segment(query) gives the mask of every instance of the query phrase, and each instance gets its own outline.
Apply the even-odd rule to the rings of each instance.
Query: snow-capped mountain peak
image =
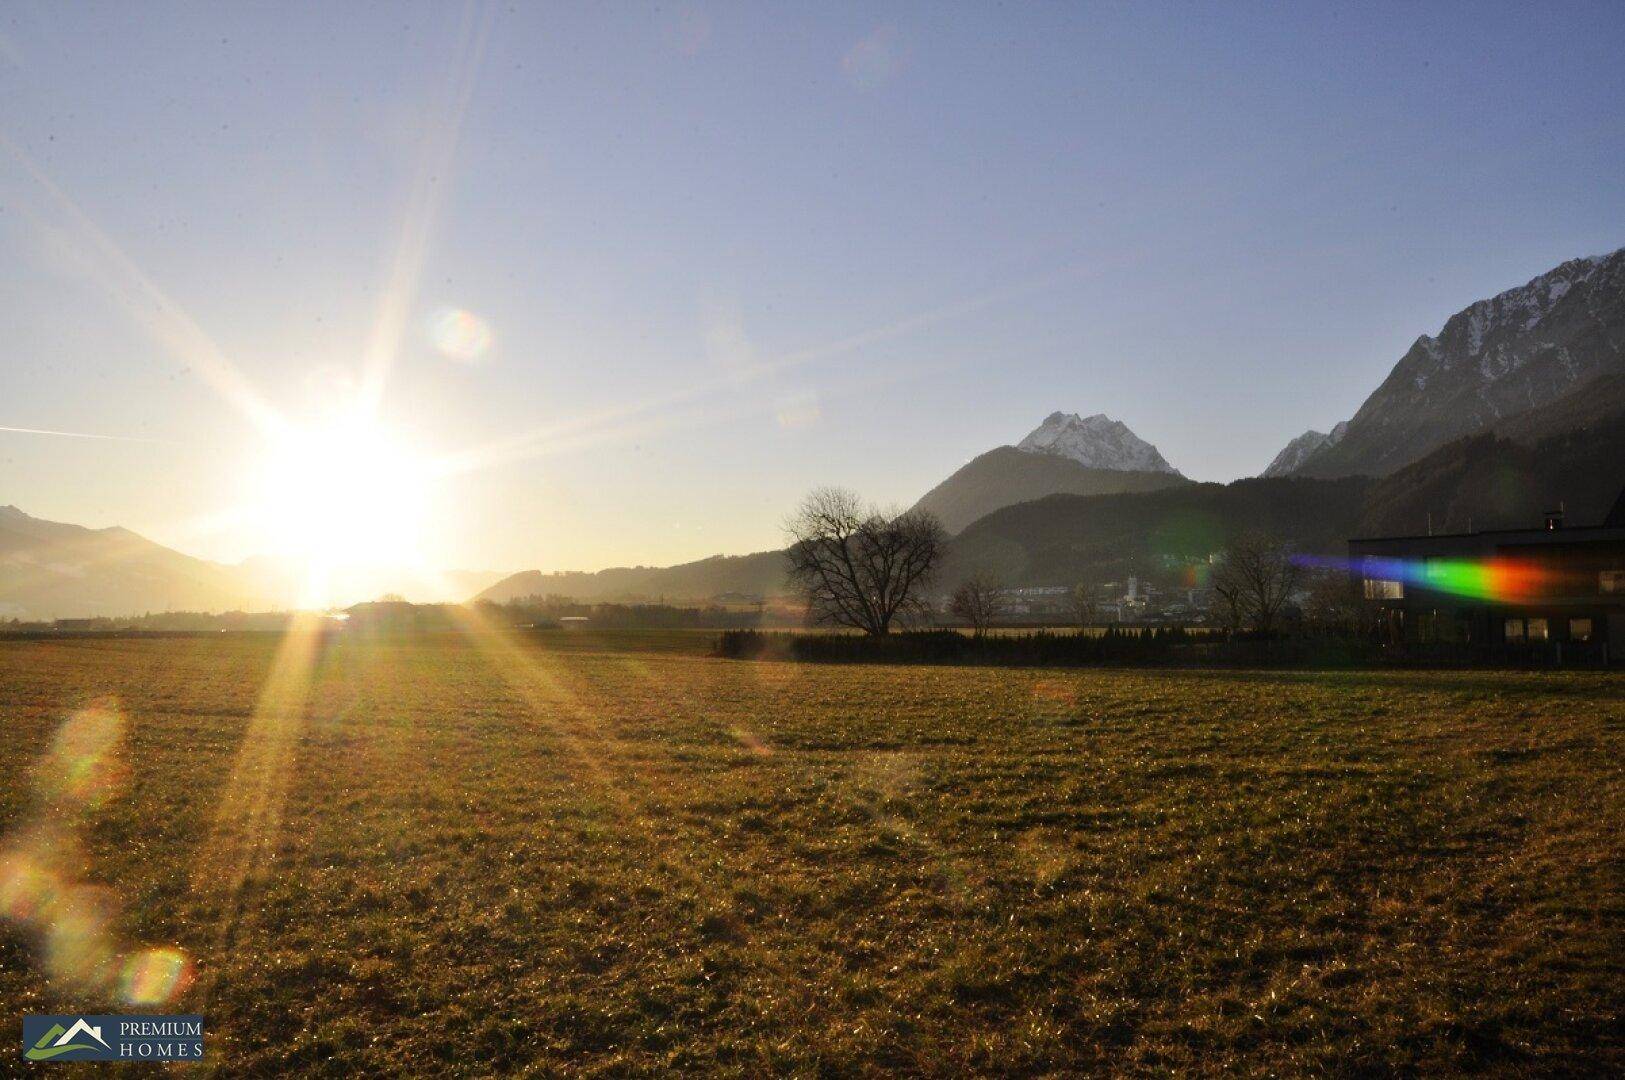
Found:
[[[1625,364],[1625,248],[1606,255],[1571,259],[1521,285],[1469,305],[1450,317],[1436,335],[1421,335],[1349,421],[1346,437],[1309,449],[1293,467],[1284,463],[1299,441],[1288,446],[1264,475],[1292,473],[1305,476],[1386,475],[1446,443],[1552,401],[1584,383]]]
[[[1091,468],[1179,474],[1162,456],[1155,446],[1139,438],[1126,425],[1103,414],[1096,414],[1086,418],[1057,411],[1049,415],[1042,424],[1017,444],[1017,449],[1031,453],[1051,454],[1071,459]]]
[[[1324,447],[1332,446],[1340,442],[1349,425],[1349,421],[1341,421],[1328,433],[1320,432],[1312,429],[1293,439],[1280,451],[1260,476],[1275,477],[1289,475],[1295,471],[1313,454]]]
[[[1566,262],[1521,286],[1476,302],[1449,320],[1437,339],[1423,336],[1428,359],[1449,367],[1462,360],[1475,364],[1479,378],[1492,382],[1517,370],[1528,359],[1516,339],[1537,330],[1546,318],[1575,287],[1587,284],[1605,263],[1605,257],[1581,257]]]

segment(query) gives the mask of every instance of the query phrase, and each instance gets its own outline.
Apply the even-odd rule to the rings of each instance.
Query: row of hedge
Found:
[[[737,659],[779,659],[828,663],[969,664],[1001,664],[1031,666],[1052,666],[1122,662],[1173,662],[1179,650],[1194,644],[1197,638],[1180,628],[1160,628],[1138,632],[1113,629],[1097,636],[1043,631],[1024,634],[995,634],[979,638],[950,629],[895,633],[878,637],[839,633],[804,633],[728,630],[717,637],[715,655]]]
[[[876,637],[842,633],[807,633],[730,630],[717,636],[713,655],[737,660],[768,659],[830,663],[933,664],[1033,666],[1086,666],[1090,665],[1338,668],[1383,666],[1540,668],[1558,666],[1596,667],[1619,661],[1600,649],[1486,646],[1446,643],[1395,645],[1369,639],[1313,635],[1267,637],[1190,632],[1174,627],[1135,631],[1110,629],[1099,635],[1060,633],[996,634],[978,638],[951,630],[905,632]]]

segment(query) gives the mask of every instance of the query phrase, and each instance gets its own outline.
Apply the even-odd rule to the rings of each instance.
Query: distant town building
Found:
[[[998,590],[1002,613],[1008,616],[1045,616],[1070,614],[1072,588],[1061,585],[1011,587]]]
[[[730,607],[763,606],[765,602],[765,597],[759,594],[739,592],[723,592],[710,597],[710,603],[717,606]]]
[[[99,628],[100,624],[99,620],[92,618],[63,618],[55,620],[54,626],[57,630],[80,632]]]

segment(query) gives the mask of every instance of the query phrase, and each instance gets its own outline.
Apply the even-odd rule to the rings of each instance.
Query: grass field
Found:
[[[1625,678],[1611,674],[1162,672],[795,665],[709,659],[703,634],[578,634],[333,642],[291,659],[271,638],[0,642],[1,905],[16,917],[0,935],[2,1013],[120,1011],[119,959],[159,945],[183,950],[195,978],[147,972],[148,1000],[208,1017],[210,1059],[226,1073],[740,1072],[1404,1071],[1619,1072],[1625,953]]]

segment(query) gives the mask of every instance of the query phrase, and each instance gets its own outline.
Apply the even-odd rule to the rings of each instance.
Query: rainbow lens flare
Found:
[[[161,947],[141,950],[128,956],[123,963],[119,978],[119,996],[126,1004],[139,1006],[162,1005],[174,1000],[190,985],[192,978],[192,964],[185,954],[174,948]]]
[[[1529,562],[1502,558],[1481,560],[1440,558],[1418,559],[1370,558],[1365,561],[1362,569],[1367,578],[1403,581],[1408,586],[1469,599],[1503,602],[1523,601],[1537,596],[1550,584],[1551,574],[1544,568]]]
[[[1368,581],[1398,582],[1409,588],[1474,600],[1507,603],[1526,602],[1559,590],[1566,582],[1556,569],[1531,561],[1500,556],[1484,559],[1443,558],[1406,558],[1371,556],[1353,560],[1305,556],[1294,559],[1300,566],[1356,573]]]

